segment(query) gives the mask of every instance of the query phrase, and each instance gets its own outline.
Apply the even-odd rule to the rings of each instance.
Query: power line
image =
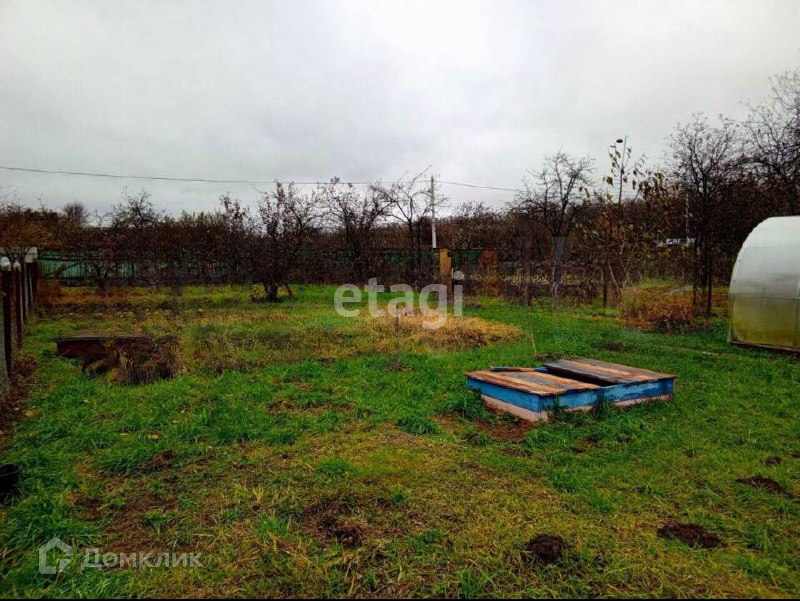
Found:
[[[193,183],[228,184],[259,185],[267,185],[282,181],[277,179],[269,180],[244,180],[226,179],[194,178],[169,176],[131,175],[77,171],[66,171],[4,166],[0,166],[0,170],[50,175],[59,175],[130,180],[167,181],[174,182]],[[439,184],[498,191],[517,192],[518,189],[441,180],[436,180]],[[345,181],[333,182],[321,181],[297,181],[291,182],[297,185],[327,185],[331,184],[344,185],[373,185],[376,181]]]
[[[502,191],[514,192],[518,192],[521,190],[516,189],[501,187],[480,185],[465,183],[449,181],[442,180],[438,180],[438,183],[449,185],[465,187],[491,190]]]
[[[4,166],[0,166],[1,170],[42,174],[90,177],[117,179],[130,179],[160,181],[168,181],[190,183],[208,183],[231,184],[270,184],[276,180],[268,181],[227,180],[221,179],[195,178],[189,178],[165,176],[133,175],[129,175],[102,173],[52,170]]]

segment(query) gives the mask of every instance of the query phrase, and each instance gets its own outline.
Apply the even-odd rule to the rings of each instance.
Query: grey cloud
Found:
[[[36,168],[234,179],[324,180],[335,175],[354,180],[391,179],[429,166],[444,179],[516,187],[526,169],[536,169],[544,156],[559,149],[596,157],[599,171],[605,168],[607,144],[626,133],[637,150],[658,161],[673,125],[697,112],[742,116],[745,102],[766,95],[769,75],[800,66],[800,46],[796,34],[800,4],[794,1],[644,2],[237,2],[32,2],[0,2],[0,164]],[[214,208],[218,195],[227,190],[249,201],[256,196],[252,186],[141,182],[0,172],[0,186],[31,205],[41,198],[54,207],[75,199],[102,210],[118,200],[122,186],[149,188],[157,205],[173,212]],[[499,205],[509,199],[508,193],[451,188],[444,190],[455,202],[476,199]]]

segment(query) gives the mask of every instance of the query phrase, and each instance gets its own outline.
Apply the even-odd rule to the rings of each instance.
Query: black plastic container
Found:
[[[20,466],[15,464],[0,464],[0,504],[5,504],[15,497],[19,493],[20,471]]]

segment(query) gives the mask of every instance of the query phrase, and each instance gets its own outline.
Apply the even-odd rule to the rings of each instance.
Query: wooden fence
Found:
[[[39,274],[39,267],[34,250],[21,262],[10,263],[6,258],[0,260],[0,288],[2,299],[2,312],[0,312],[0,342],[2,342],[2,352],[0,356],[0,400],[5,398],[9,391],[11,378],[14,372],[14,362],[22,344],[26,322],[32,311],[37,293]]]

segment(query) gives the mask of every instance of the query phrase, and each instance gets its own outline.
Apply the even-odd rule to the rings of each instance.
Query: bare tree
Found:
[[[32,247],[43,246],[50,240],[50,232],[45,222],[45,210],[39,211],[25,207],[15,202],[9,201],[0,203],[0,253],[5,256],[13,263],[17,261],[24,266],[25,257]]]
[[[800,70],[782,74],[772,80],[771,96],[764,102],[751,108],[751,112],[745,123],[746,134],[743,138],[743,150],[751,163],[763,177],[768,178],[783,195],[791,214],[800,214]]]
[[[267,302],[277,302],[279,288],[284,285],[291,294],[289,286],[291,278],[296,268],[296,262],[302,249],[319,224],[320,215],[315,197],[300,195],[292,184],[285,186],[277,182],[273,193],[263,193],[260,199],[252,222],[253,242],[250,253],[250,262],[255,280],[263,284]]]
[[[225,269],[227,281],[241,281],[248,279],[252,281],[254,273],[253,264],[255,228],[252,217],[247,207],[243,207],[239,200],[232,198],[230,194],[223,194],[220,198],[221,211],[216,214],[222,226],[222,238],[216,245],[212,245],[218,252]]]
[[[371,255],[374,247],[374,230],[389,213],[389,206],[385,195],[381,193],[374,187],[370,187],[364,194],[360,194],[352,184],[342,184],[338,178],[333,178],[329,184],[319,187],[315,194],[320,204],[324,206],[333,226],[341,231],[346,246],[352,255],[354,276],[361,282],[367,277]]]
[[[410,283],[418,284],[420,279],[420,269],[422,249],[422,241],[424,224],[431,213],[431,181],[427,169],[413,176],[405,176],[398,181],[388,186],[378,183],[371,188],[377,196],[388,208],[389,215],[402,224],[406,236],[409,259],[407,274]],[[437,195],[436,188],[432,194]]]
[[[125,258],[131,267],[131,280],[141,280],[148,277],[156,283],[160,282],[160,261],[158,255],[159,246],[158,242],[159,226],[164,214],[157,211],[150,200],[150,193],[143,189],[139,193],[131,194],[125,188],[122,202],[114,206],[111,213],[109,229],[117,246],[116,255],[121,258]]]
[[[557,154],[547,157],[541,170],[537,173],[531,173],[523,181],[523,189],[517,193],[515,200],[515,209],[527,216],[533,224],[538,224],[548,232],[552,240],[550,275],[551,292],[556,303],[560,297],[564,263],[568,250],[567,245],[568,239],[576,225],[579,213],[585,204],[590,185],[593,166],[592,161],[589,157],[574,157],[559,150]]]
[[[65,219],[67,224],[73,225],[81,228],[89,223],[90,215],[84,204],[78,201],[74,201],[66,204],[60,209]]]
[[[664,174],[646,169],[644,154],[635,158],[626,137],[609,147],[610,173],[602,179],[606,189],[597,190],[591,197],[594,210],[581,226],[595,243],[597,252],[600,259],[603,285],[603,304],[607,307],[609,287],[618,299],[631,277],[631,272],[642,264],[655,240],[656,230],[648,216],[654,213],[657,220],[661,205],[659,201],[664,190]]]
[[[722,216],[731,209],[725,206],[741,163],[737,153],[737,125],[730,120],[722,119],[718,127],[711,126],[706,118],[697,114],[692,122],[677,126],[670,139],[670,162],[673,176],[686,196],[686,236],[691,240],[693,251],[693,283],[695,304],[699,305],[700,299],[698,291],[704,288],[706,292],[705,317],[711,317],[714,268],[714,262],[718,251],[720,232],[724,230]]]
[[[436,226],[441,237],[447,241],[450,248],[463,249],[496,248],[503,231],[502,214],[480,202],[467,202],[458,205],[451,216]]]

